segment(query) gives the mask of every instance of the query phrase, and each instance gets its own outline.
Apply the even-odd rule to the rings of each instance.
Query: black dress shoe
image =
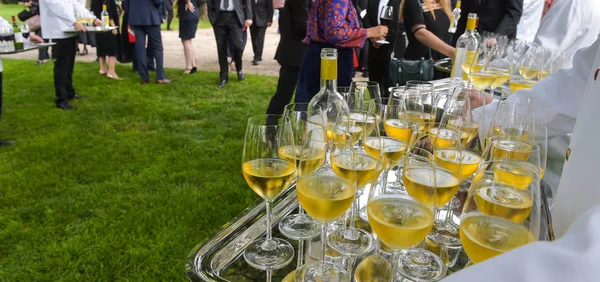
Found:
[[[70,104],[65,102],[65,103],[58,104],[56,107],[63,110],[73,110],[76,108]]]
[[[192,67],[190,71],[190,74],[198,72],[197,71],[197,67]]]
[[[74,94],[73,96],[69,98],[70,100],[75,99],[82,99],[87,98],[86,96],[82,96],[78,94]]]
[[[0,146],[9,146],[15,144],[15,141],[1,140],[0,141]]]
[[[219,88],[223,88],[228,82],[227,80],[221,80],[220,85],[219,83],[217,87]]]
[[[237,74],[238,78],[239,81],[243,81],[245,78],[245,74],[241,71],[240,70]]]
[[[252,64],[255,65],[259,65],[259,61],[255,59],[256,60],[253,60]]]

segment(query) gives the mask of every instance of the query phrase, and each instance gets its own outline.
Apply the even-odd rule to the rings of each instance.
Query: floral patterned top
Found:
[[[302,41],[306,44],[313,42],[320,42],[332,44],[337,47],[358,48],[362,48],[367,35],[367,29],[360,28],[358,15],[351,1],[349,0],[314,0],[309,13],[307,23],[307,37]]]

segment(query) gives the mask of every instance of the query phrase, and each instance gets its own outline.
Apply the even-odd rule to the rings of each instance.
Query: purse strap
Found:
[[[395,51],[396,45],[398,41],[398,34],[400,34],[398,31],[394,39],[393,50],[392,48],[391,58],[394,59],[395,57]],[[427,47],[430,61],[434,61],[432,53],[431,48]],[[414,0],[419,2],[419,6],[423,15],[425,14],[425,12],[422,7],[422,4],[420,0]]]

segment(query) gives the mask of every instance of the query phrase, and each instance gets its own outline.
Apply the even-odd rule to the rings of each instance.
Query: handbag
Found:
[[[40,15],[36,15],[32,17],[31,17],[25,21],[31,32],[34,32],[40,29],[41,25],[40,20]]]
[[[24,9],[24,10],[18,13],[17,16],[19,20],[24,22],[25,21],[30,18],[34,15],[30,10],[26,9]]]

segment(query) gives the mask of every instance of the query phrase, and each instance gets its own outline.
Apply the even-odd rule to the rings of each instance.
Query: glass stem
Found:
[[[300,268],[304,263],[304,248],[305,240],[299,240],[298,251],[297,268]]]
[[[267,270],[266,273],[266,282],[271,282],[272,280],[272,270]]]
[[[453,214],[453,210],[451,204],[452,204],[452,200],[447,204],[446,215],[445,222],[452,222]]]
[[[354,200],[350,209],[350,214],[349,212],[350,220],[349,227],[350,229],[354,229],[355,227],[355,210],[359,205],[358,200],[359,202],[359,198],[358,198],[355,193]]]
[[[272,233],[271,214],[271,202],[268,200],[265,201],[266,207],[266,223],[267,227],[266,242],[268,242],[272,240]]]
[[[400,253],[399,251],[395,251],[393,252],[392,263],[392,281],[396,281],[396,273],[397,273],[399,269],[398,270],[399,265]]]
[[[301,204],[299,202],[298,205],[298,214],[301,215],[305,214],[305,212]]]
[[[321,263],[325,263],[326,250],[327,244],[327,224],[323,223],[321,223]]]

